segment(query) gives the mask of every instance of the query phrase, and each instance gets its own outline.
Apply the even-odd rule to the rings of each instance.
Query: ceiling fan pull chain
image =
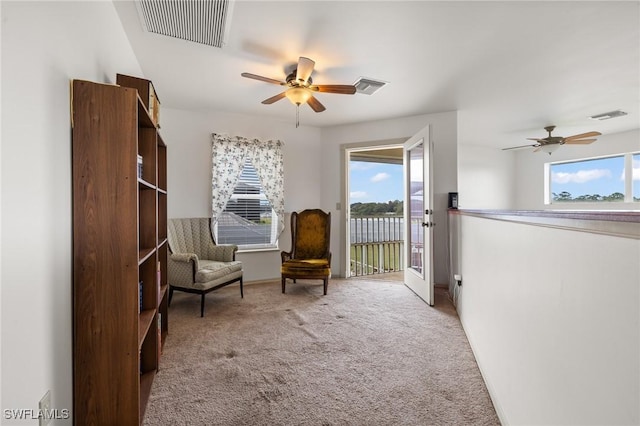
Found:
[[[296,128],[300,127],[299,126],[299,110],[300,104],[297,104],[296,107]]]

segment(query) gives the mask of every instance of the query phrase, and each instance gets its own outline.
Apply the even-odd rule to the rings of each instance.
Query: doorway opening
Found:
[[[346,216],[347,220],[346,245],[346,276],[402,282],[405,265],[404,218],[404,157],[402,144],[346,149]]]

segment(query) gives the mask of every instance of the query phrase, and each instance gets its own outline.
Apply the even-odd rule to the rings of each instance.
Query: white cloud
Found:
[[[351,192],[350,193],[350,198],[353,199],[359,199],[366,198],[368,194],[367,193],[366,191],[353,191]]]
[[[569,183],[583,183],[599,179],[605,177],[611,178],[611,171],[607,169],[592,169],[590,170],[582,170],[575,172],[571,173],[561,172],[556,172],[552,173],[552,181],[556,183],[564,184]]]
[[[380,172],[382,173],[378,173],[371,178],[370,181],[374,183],[377,183],[386,180],[390,178],[390,174],[389,174],[385,172]]]

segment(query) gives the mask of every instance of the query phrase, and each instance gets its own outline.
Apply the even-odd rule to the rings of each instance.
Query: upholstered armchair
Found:
[[[242,262],[235,260],[235,254],[238,248],[234,245],[216,245],[212,235],[211,218],[180,218],[168,220],[168,237],[169,249],[168,266],[169,304],[175,290],[201,295],[201,318],[204,315],[205,294],[235,282],[239,281],[241,298],[243,295],[243,277]]]
[[[281,271],[282,293],[285,293],[286,278],[292,279],[295,284],[297,279],[323,279],[323,295],[327,294],[328,283],[331,273],[330,230],[331,214],[318,209],[308,209],[299,213],[294,211],[291,216],[291,223],[292,247],[290,252],[281,251]]]

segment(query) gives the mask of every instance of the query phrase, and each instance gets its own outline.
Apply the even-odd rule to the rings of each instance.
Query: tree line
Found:
[[[351,216],[378,216],[394,214],[401,215],[403,214],[403,201],[397,200],[389,201],[385,203],[373,202],[365,203],[357,202],[350,205]]]
[[[580,201],[605,202],[617,202],[624,201],[624,194],[619,192],[615,192],[609,195],[604,196],[597,194],[586,194],[574,197],[568,191],[564,191],[559,193],[552,193],[552,197],[553,201],[563,202]],[[637,196],[633,201],[638,201]]]

